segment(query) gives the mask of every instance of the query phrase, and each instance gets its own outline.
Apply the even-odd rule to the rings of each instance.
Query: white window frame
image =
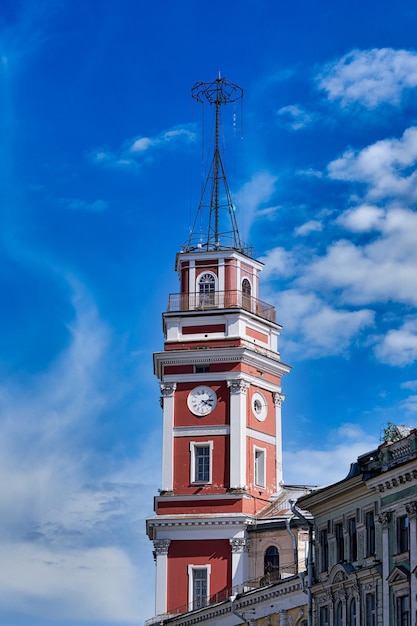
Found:
[[[198,565],[188,564],[188,600],[189,610],[193,610],[194,606],[194,572],[199,571],[206,570],[207,589],[206,602],[208,606],[210,595],[210,584],[211,566],[210,564],[204,565]]]
[[[259,446],[254,446],[254,483],[255,487],[266,488],[266,449],[258,447]],[[262,475],[260,475],[259,470],[259,463],[258,459],[262,459]]]
[[[213,440],[209,441],[190,441],[190,482],[193,484],[212,484],[213,453]],[[205,447],[209,447],[209,481],[200,481],[196,479],[196,449]]]
[[[196,296],[198,300],[197,304],[199,306],[207,304],[208,305],[215,305],[216,303],[218,291],[218,279],[217,275],[213,272],[209,270],[201,272],[196,278]],[[204,276],[211,276],[214,280],[214,290],[206,292],[201,292],[200,286],[201,280]]]

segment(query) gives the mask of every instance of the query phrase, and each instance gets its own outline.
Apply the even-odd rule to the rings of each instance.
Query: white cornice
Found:
[[[222,426],[202,426],[182,427],[178,427],[174,428],[173,433],[174,437],[186,437],[209,436],[215,436],[226,435],[230,434],[230,426],[220,425]]]
[[[291,370],[291,367],[280,361],[280,355],[258,346],[251,347],[230,347],[172,350],[154,353],[154,367],[155,373],[161,380],[162,366],[169,366],[194,365],[216,363],[243,362],[254,367],[258,370],[270,374],[283,376]],[[175,382],[186,382],[194,380],[198,380],[197,374],[181,374],[181,381],[179,375],[166,375],[163,380]],[[221,380],[220,375],[224,376],[223,380],[230,380],[230,373],[205,373],[202,377],[206,380]]]
[[[247,428],[246,430],[247,436],[269,444],[274,445],[276,444],[276,438],[273,436],[261,432],[251,428]]]

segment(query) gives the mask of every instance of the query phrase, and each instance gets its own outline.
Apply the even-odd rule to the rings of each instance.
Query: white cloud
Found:
[[[121,550],[113,547],[84,549],[79,551],[62,549],[58,552],[32,543],[9,543],[1,544],[2,567],[0,573],[0,608],[4,613],[17,611],[21,614],[28,614],[32,618],[54,619],[54,623],[70,620],[117,620],[121,623],[136,623],[139,610],[138,601],[134,599],[137,592],[136,573],[127,555]]]
[[[304,270],[298,282],[305,287],[320,289],[328,291],[339,290],[342,301],[352,304],[365,304],[392,301],[417,304],[417,214],[410,210],[393,207],[383,211],[370,212],[361,209],[350,211],[343,215],[340,221],[346,224],[352,229],[364,228],[366,222],[379,230],[379,236],[369,243],[361,245],[345,240],[339,240],[328,248],[326,254],[310,263]]]
[[[326,65],[317,78],[319,87],[325,91],[330,100],[338,100],[345,107],[357,102],[366,108],[373,109],[384,103],[395,105],[399,104],[405,90],[417,87],[417,53],[405,50],[397,50],[390,48],[362,50],[354,50],[335,62]]]
[[[353,338],[374,323],[374,312],[366,309],[352,311],[345,309],[333,308],[312,292],[304,293],[293,289],[280,292],[277,299],[277,307],[280,313],[280,322],[284,325],[286,332],[286,353],[291,354],[297,353],[306,358],[317,358],[332,355],[343,355],[348,349]],[[296,339],[292,341],[288,339],[288,333]]]
[[[323,446],[320,450],[316,449],[302,448],[295,451],[287,450],[283,452],[285,472],[284,479],[288,484],[305,484],[307,476],[310,485],[323,486],[339,481],[346,477],[349,471],[351,463],[356,462],[358,456],[376,448],[378,444],[373,437],[366,434],[360,426],[353,424],[344,424],[337,430],[330,433],[329,442],[323,441]]]
[[[417,380],[408,380],[410,381],[406,381],[401,384],[401,388],[408,389],[415,391],[417,391]]]
[[[366,198],[373,200],[377,200],[390,198],[401,199],[411,202],[417,202],[417,172],[415,168],[417,161],[417,127],[410,127],[404,131],[403,135],[400,139],[392,138],[379,141],[358,151],[348,150],[339,158],[331,162],[328,166],[328,173],[331,179],[362,183],[366,186]]]
[[[375,348],[376,356],[382,361],[393,365],[402,366],[408,365],[417,361],[417,316],[416,318],[407,320],[399,329],[391,329],[381,338],[380,342]]]
[[[269,280],[272,278],[287,276],[292,275],[294,271],[293,255],[282,247],[277,247],[267,251],[265,255],[259,259],[259,260],[265,264],[262,274],[262,280]]]
[[[372,230],[381,230],[382,221],[385,216],[384,210],[376,206],[367,204],[364,204],[346,211],[340,215],[337,221],[347,229],[353,232],[368,232]]]
[[[405,400],[401,403],[400,408],[405,411],[411,413],[417,413],[417,395],[411,395]]]
[[[309,112],[302,106],[298,104],[281,107],[276,113],[276,114],[279,119],[281,124],[292,131],[298,131],[312,124],[317,120],[318,116],[316,113]]]
[[[126,169],[137,169],[146,157],[148,160],[150,155],[154,154],[156,150],[162,149],[168,146],[179,146],[183,144],[191,143],[196,140],[196,135],[193,124],[181,126],[176,126],[151,137],[141,136],[126,141],[117,149],[113,151],[107,148],[92,149],[87,156],[93,164],[108,167]]]
[[[323,230],[323,226],[321,222],[317,220],[311,220],[301,225],[295,229],[295,235],[304,236],[308,235],[313,232],[319,232]]]

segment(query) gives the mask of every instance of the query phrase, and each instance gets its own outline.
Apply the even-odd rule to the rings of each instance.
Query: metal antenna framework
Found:
[[[234,249],[244,252],[245,245],[241,242],[235,215],[235,209],[231,196],[222,160],[219,145],[219,136],[221,123],[220,110],[222,105],[235,102],[243,97],[243,89],[224,78],[218,77],[214,82],[197,82],[192,89],[192,97],[200,103],[215,104],[215,138],[213,159],[205,182],[203,187],[197,214],[186,248],[190,250],[211,250]],[[202,218],[203,209],[208,207],[204,203],[210,182],[211,186],[208,225],[207,232],[198,232],[197,225]],[[228,212],[230,222],[229,231],[221,228],[220,210]],[[222,185],[224,194],[219,193]]]

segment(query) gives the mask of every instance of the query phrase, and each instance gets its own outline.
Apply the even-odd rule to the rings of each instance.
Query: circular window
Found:
[[[268,409],[267,403],[265,398],[260,392],[255,392],[252,397],[252,411],[255,417],[260,421],[264,421],[267,415]]]

